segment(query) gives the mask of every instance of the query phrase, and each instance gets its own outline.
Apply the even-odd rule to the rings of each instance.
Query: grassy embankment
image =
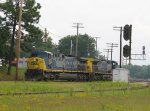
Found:
[[[128,86],[128,84],[124,83],[101,82],[0,82],[0,87],[1,93],[5,93],[24,92],[32,92],[53,91],[67,91],[69,92],[64,94],[62,93],[49,94],[41,95],[43,94],[37,95],[20,95],[14,96],[10,95],[6,96],[0,96],[0,111],[11,111],[9,110],[16,111],[65,111],[149,111],[150,109],[149,102],[150,104],[150,88],[145,89],[141,90],[124,90],[120,91],[98,92],[94,92],[94,90],[112,89],[119,88],[123,88]],[[74,90],[85,90],[85,92],[83,93],[73,93]],[[132,86],[136,87],[140,85],[136,85],[132,84]]]

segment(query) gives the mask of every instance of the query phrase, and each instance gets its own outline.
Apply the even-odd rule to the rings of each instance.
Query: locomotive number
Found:
[[[32,60],[31,65],[38,65],[37,61],[33,61]]]

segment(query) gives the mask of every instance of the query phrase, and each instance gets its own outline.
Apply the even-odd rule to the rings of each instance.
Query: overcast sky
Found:
[[[113,26],[123,26],[126,24],[132,24],[133,29],[132,38],[132,54],[141,54],[142,52],[142,46],[144,45],[146,48],[147,60],[145,61],[132,61],[133,64],[141,65],[145,65],[150,64],[150,54],[149,56],[150,50],[150,43],[149,45],[150,39],[150,16],[149,12],[150,8],[150,0],[37,0],[37,2],[41,4],[42,8],[41,7],[41,12],[42,18],[41,16],[40,23],[41,27],[49,29],[48,30],[52,38],[55,43],[58,43],[58,40],[65,36],[70,35],[75,35],[76,33],[76,29],[72,27],[74,23],[78,22],[82,23],[84,28],[80,29],[79,28],[79,33],[82,34],[88,33],[87,34],[93,37],[101,37],[98,41],[98,48],[102,53],[106,55],[106,53],[102,50],[107,48],[106,42],[107,43],[118,43],[119,45],[119,39],[120,33],[119,31],[115,31],[113,30]],[[114,48],[113,57],[114,60],[119,61],[119,46],[118,48]],[[123,44],[128,44],[128,43],[123,40]]]

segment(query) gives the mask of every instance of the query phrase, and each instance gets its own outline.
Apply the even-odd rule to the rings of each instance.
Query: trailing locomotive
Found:
[[[117,64],[115,61],[99,60],[100,59],[86,58],[82,57],[78,58],[73,56],[67,56],[63,54],[58,55],[54,55],[50,52],[44,51],[35,51],[37,52],[32,52],[31,56],[27,61],[27,69],[25,73],[25,79],[28,80],[41,80],[54,79],[52,80],[64,79],[65,76],[67,80],[68,79],[73,79],[78,81],[82,81],[101,80],[112,80],[112,68],[115,68]]]

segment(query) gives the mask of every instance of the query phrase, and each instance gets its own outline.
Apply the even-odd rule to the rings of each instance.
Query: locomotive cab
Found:
[[[27,63],[27,69],[25,73],[25,79],[27,80],[31,79],[35,79],[35,78],[39,80],[39,79],[43,78],[43,74],[45,70],[46,72],[47,68],[45,64],[45,60],[39,56],[41,56],[39,53],[35,52],[34,52],[30,55],[32,56],[28,58]]]

